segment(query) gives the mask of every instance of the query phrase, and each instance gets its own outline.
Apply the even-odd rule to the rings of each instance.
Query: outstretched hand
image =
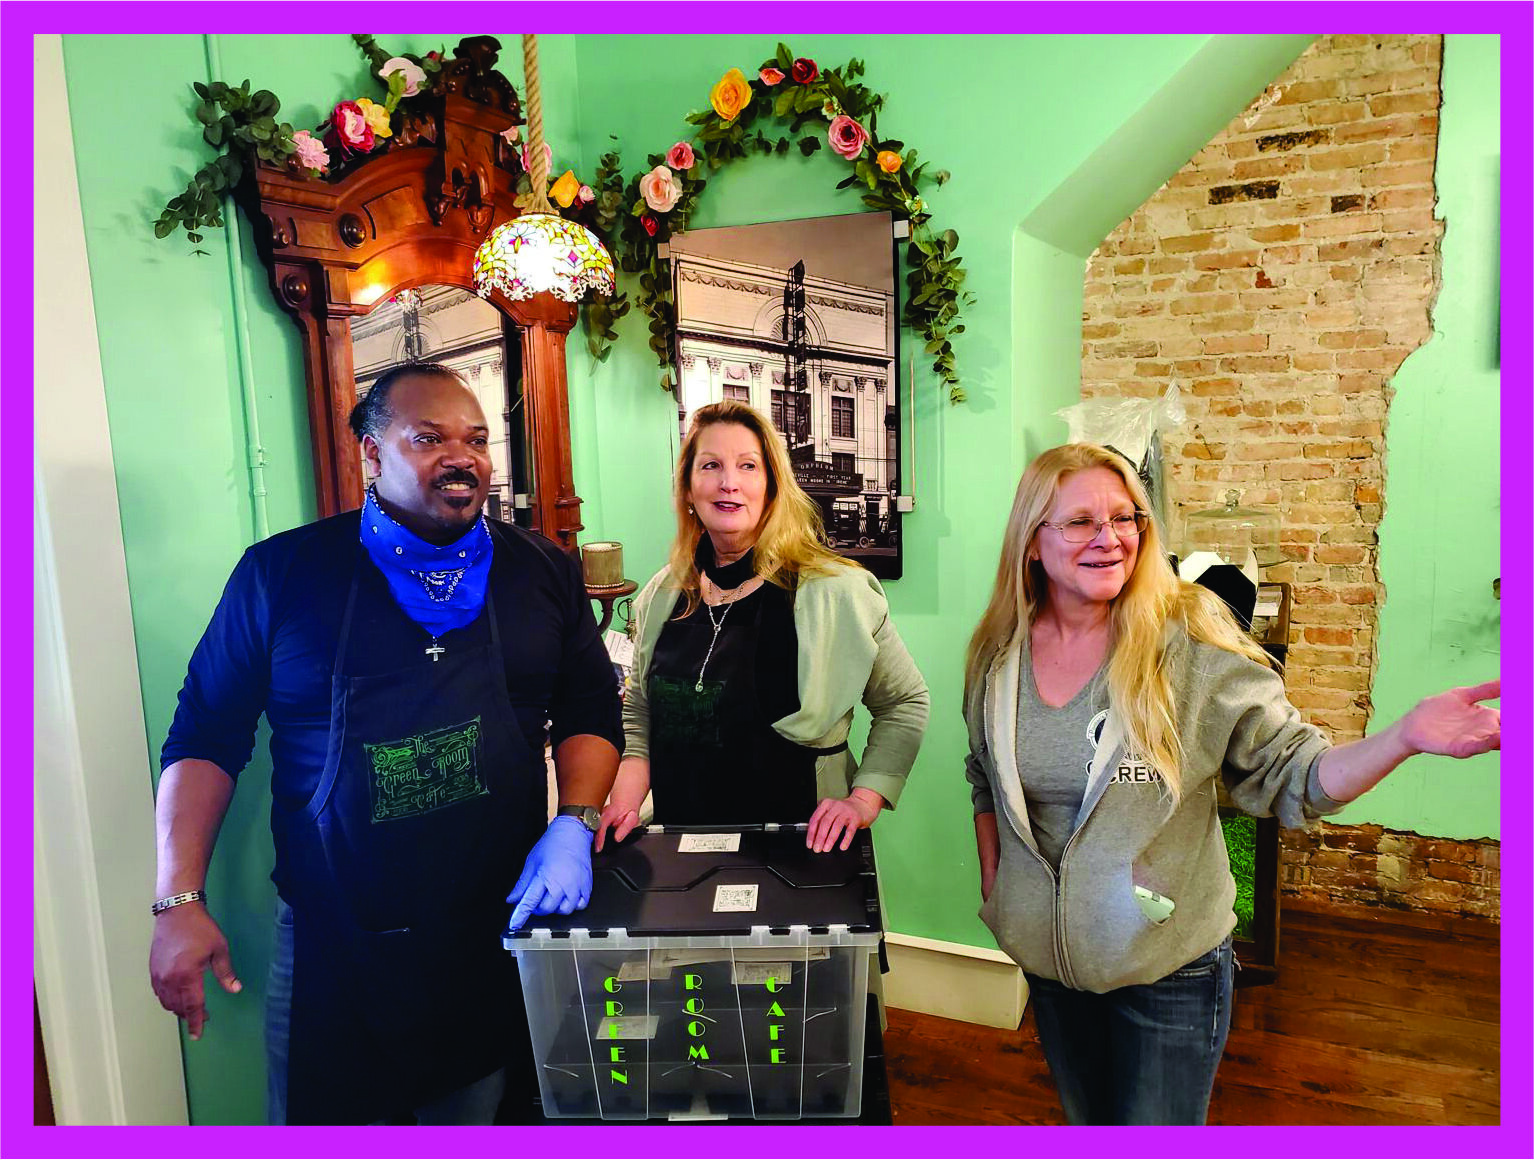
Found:
[[[1413,751],[1462,758],[1500,748],[1500,710],[1481,706],[1478,702],[1500,698],[1500,678],[1474,686],[1454,688],[1422,700],[1402,719],[1403,739]]]

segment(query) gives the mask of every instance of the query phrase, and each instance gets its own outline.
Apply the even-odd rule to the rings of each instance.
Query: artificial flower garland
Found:
[[[370,34],[352,36],[385,93],[381,102],[363,96],[337,102],[326,121],[313,130],[295,130],[290,123],[276,121],[281,103],[268,89],[252,93],[248,79],[238,88],[220,81],[192,86],[200,101],[195,112],[206,142],[221,154],[196,173],[183,193],[170,200],[153,227],[157,237],[166,238],[180,226],[194,246],[202,243],[206,229],[222,227],[223,194],[233,189],[256,163],[284,166],[293,174],[315,180],[336,177],[356,161],[380,149],[401,128],[411,102],[434,93],[445,61],[443,52],[390,55]],[[610,229],[619,209],[617,193],[604,200],[569,169],[556,177],[551,164],[549,196],[567,216],[603,234]],[[512,154],[521,161],[518,204],[531,200],[526,144]],[[511,145],[518,141],[519,128],[514,125],[502,134]]]
[[[787,153],[792,136],[806,157],[826,144],[853,167],[837,189],[863,184],[862,203],[909,219],[907,295],[902,322],[924,336],[933,367],[955,404],[966,398],[955,369],[952,337],[964,331],[959,310],[971,303],[954,231],[934,232],[920,188],[926,166],[898,140],[878,138],[877,114],[886,99],[858,82],[864,67],[859,59],[827,71],[781,44],[752,79],[731,67],[710,90],[710,110],[686,118],[698,128],[692,140],[679,140],[665,153],[648,156],[649,170],[624,180],[617,152],[604,153],[592,183],[582,183],[569,168],[549,183],[548,196],[563,213],[606,238],[622,271],[639,275],[636,300],[649,319],[649,344],[662,368],[661,386],[673,390],[675,306],[659,246],[683,231],[706,184],[702,162],[710,172],[749,155]],[[217,82],[192,85],[201,101],[196,111],[206,143],[220,151],[164,209],[153,229],[163,239],[180,226],[196,246],[206,229],[222,226],[222,195],[235,187],[254,163],[280,164],[309,179],[330,178],[395,135],[405,103],[433,93],[443,65],[443,53],[389,55],[370,34],[353,37],[385,92],[382,104],[364,96],[336,103],[326,123],[309,132],[275,120],[280,104],[272,92]],[[590,352],[604,361],[616,336],[615,323],[630,310],[626,293],[608,299],[598,295],[583,303]],[[531,202],[526,143],[515,155],[522,162],[517,205]],[[754,125],[769,118],[787,123],[787,136],[771,138]],[[826,132],[803,132],[808,121],[825,120]],[[516,144],[520,129],[512,125],[502,136]],[[931,175],[938,186],[949,178],[946,170]]]
[[[954,231],[934,232],[920,188],[926,165],[900,141],[877,136],[877,114],[886,99],[858,83],[864,64],[855,58],[839,69],[822,70],[813,59],[796,56],[781,42],[774,56],[761,64],[752,80],[737,67],[727,70],[710,92],[710,110],[687,117],[698,129],[691,141],[679,141],[665,153],[648,156],[649,171],[633,176],[622,189],[629,212],[620,217],[614,253],[622,270],[640,275],[636,301],[649,318],[650,346],[662,368],[661,386],[673,390],[675,304],[659,246],[684,230],[706,182],[701,161],[710,171],[751,154],[785,154],[793,136],[806,157],[825,145],[852,165],[852,172],[836,188],[863,185],[862,203],[909,219],[907,298],[902,322],[923,335],[937,375],[947,386],[951,403],[966,398],[955,368],[952,336],[964,332],[959,311],[974,300],[962,287],[965,277]],[[612,323],[627,307],[626,297],[610,303],[597,300],[585,305],[592,353],[601,359],[616,335]],[[788,135],[771,138],[754,126],[770,117],[788,126]],[[603,191],[609,193],[618,158],[612,153],[603,157]],[[826,121],[825,132],[805,131],[807,122]],[[949,175],[939,170],[931,178],[940,186]]]

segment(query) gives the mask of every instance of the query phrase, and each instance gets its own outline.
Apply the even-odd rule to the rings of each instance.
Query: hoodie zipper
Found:
[[[1078,990],[1065,946],[1062,877],[1032,845],[1024,841],[1023,846],[1036,858],[1050,876],[1054,886],[1054,921],[1052,925],[1052,939],[1056,962],[1061,975],[1060,982],[1070,988]],[[1075,839],[1078,829],[1068,840],[1061,853],[1061,864],[1063,867],[1065,856]]]
[[[1066,947],[1065,922],[1065,909],[1063,903],[1063,868],[1069,852],[1076,839],[1086,824],[1086,820],[1074,831],[1061,851],[1060,862],[1061,870],[1056,876],[1055,911],[1055,920],[1054,925],[1057,954],[1060,963],[1062,977],[1061,982],[1073,989],[1079,989],[1069,958]]]
[[[1073,989],[1078,989],[1065,945],[1063,893],[1063,873],[1056,871],[1031,843],[1023,841],[1023,845],[1043,866],[1054,884],[1054,920],[1052,924],[1052,936],[1056,960],[1061,976],[1060,982]],[[1083,819],[1082,823],[1072,834],[1062,849],[1060,862],[1062,869],[1066,858],[1079,833],[1084,829],[1087,819]],[[989,704],[991,696],[991,679],[994,673],[987,673],[984,703]]]

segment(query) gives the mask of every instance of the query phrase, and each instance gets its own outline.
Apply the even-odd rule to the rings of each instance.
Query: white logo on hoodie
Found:
[[[1143,784],[1162,783],[1162,777],[1147,761],[1127,748],[1113,775],[1109,780],[1109,784]],[[1087,728],[1087,739],[1095,751],[1101,740],[1109,710],[1104,709],[1092,717]],[[1092,763],[1089,759],[1087,766],[1089,777]]]

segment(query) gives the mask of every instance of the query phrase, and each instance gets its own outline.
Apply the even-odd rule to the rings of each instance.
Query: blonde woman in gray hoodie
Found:
[[[1028,977],[1041,1042],[1069,1122],[1081,1124],[1202,1124],[1231,1019],[1233,884],[1217,810],[1217,780],[1240,809],[1303,827],[1363,794],[1415,752],[1464,757],[1500,747],[1500,712],[1477,703],[1500,696],[1498,680],[1429,697],[1391,726],[1357,742],[1333,746],[1290,705],[1271,663],[1211,592],[1179,580],[1168,563],[1146,492],[1125,459],[1100,446],[1072,444],[1046,451],[1028,467],[1017,489],[991,601],[971,641],[967,655],[965,710],[982,898],[980,916]]]

